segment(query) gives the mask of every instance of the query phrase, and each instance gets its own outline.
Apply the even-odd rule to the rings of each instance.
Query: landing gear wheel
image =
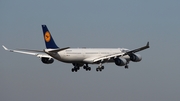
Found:
[[[126,64],[125,69],[128,69],[128,65],[127,66]]]
[[[100,61],[100,63],[99,65],[96,69],[96,71],[101,71],[105,68],[104,67]]]
[[[104,66],[102,66],[101,69],[104,69]]]
[[[97,73],[99,70],[99,68],[96,68]]]
[[[76,73],[79,69],[80,71],[80,67],[78,66],[74,66],[74,70]]]
[[[75,71],[73,67],[72,70],[73,73]]]
[[[97,73],[98,71],[102,71],[104,68],[101,67],[97,67],[96,69]]]
[[[86,70],[86,71],[90,71],[91,69],[91,67],[87,67]]]
[[[90,69],[86,68],[85,70],[88,71]]]
[[[71,71],[74,72],[76,72],[81,68],[77,67],[79,68],[74,67],[74,69],[73,67]]]
[[[90,71],[91,69],[92,68],[87,65],[89,64],[85,64],[83,67],[83,69],[87,70],[85,71]]]

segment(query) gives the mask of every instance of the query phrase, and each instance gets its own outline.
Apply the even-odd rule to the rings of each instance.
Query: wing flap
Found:
[[[123,55],[122,53],[118,53],[116,54],[112,54],[100,57],[93,60],[95,62],[102,62],[110,60],[110,59],[119,57]]]

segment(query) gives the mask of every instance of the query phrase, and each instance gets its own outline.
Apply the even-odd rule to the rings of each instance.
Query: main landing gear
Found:
[[[72,68],[72,72],[76,72],[81,68],[77,66],[78,67],[74,66],[74,68]]]
[[[98,67],[96,69],[97,73],[98,71],[102,71],[104,69],[104,65],[103,67],[101,62]]]
[[[72,72],[78,72],[76,71],[80,70],[80,67],[83,65],[79,66],[78,64],[73,64],[74,66],[74,68],[72,68]],[[104,67],[101,62],[98,67],[96,69],[97,73],[98,71],[102,71],[104,68]],[[91,71],[91,67],[88,66],[88,64],[84,64],[83,66],[83,70],[84,69],[87,71]],[[124,68],[127,69],[130,67],[126,64]]]
[[[78,64],[73,64],[74,66],[74,68],[72,68],[72,72],[77,72],[79,70],[80,70],[81,65],[80,67]],[[91,71],[91,67],[88,66],[88,64],[85,64],[83,67],[86,71]]]
[[[88,64],[84,65],[83,68],[87,71],[91,71],[91,67],[88,66]]]
[[[77,64],[73,63],[74,68],[73,66],[72,71],[73,72],[77,72],[80,68],[81,67]]]

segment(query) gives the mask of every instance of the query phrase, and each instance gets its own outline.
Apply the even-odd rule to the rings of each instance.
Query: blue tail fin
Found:
[[[42,25],[43,34],[45,43],[47,50],[49,48],[54,49],[59,48],[54,41],[46,25]]]

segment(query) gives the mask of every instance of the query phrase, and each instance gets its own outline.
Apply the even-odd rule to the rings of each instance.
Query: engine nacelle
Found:
[[[126,59],[119,57],[121,58],[115,58],[114,61],[117,66],[123,66],[127,64],[127,63]]]
[[[142,60],[142,59],[141,55],[137,54],[130,54],[132,55],[128,55],[130,56],[130,60],[134,62],[138,62]]]
[[[41,60],[44,64],[50,64],[54,62],[54,60],[55,59],[51,58],[42,57]]]

